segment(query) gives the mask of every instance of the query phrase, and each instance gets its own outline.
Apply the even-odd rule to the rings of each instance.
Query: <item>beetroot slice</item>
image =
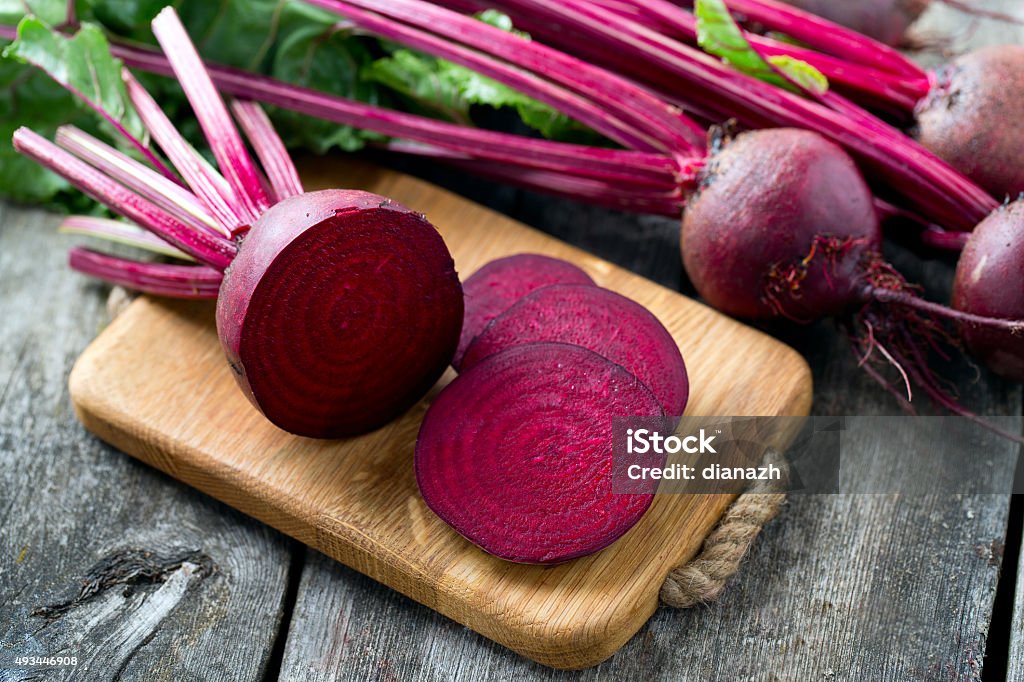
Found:
[[[613,417],[623,416],[663,416],[659,403],[649,389],[623,368],[582,347],[556,343],[523,344],[496,354],[462,373],[441,392],[426,413],[415,449],[415,467],[418,484],[426,504],[455,530],[490,554],[514,562],[550,564],[593,553],[611,544],[638,522],[653,500],[656,482],[652,481],[647,494],[616,494],[612,492]]]
[[[277,426],[298,435],[329,438],[361,433],[385,424],[421,398],[445,370],[455,349],[462,321],[463,299],[454,264],[439,234],[421,215],[378,195],[357,191],[327,190],[290,197],[269,209],[251,229],[224,278],[217,308],[218,334],[239,384],[254,404]]]
[[[543,286],[562,283],[593,285],[593,280],[580,268],[563,260],[536,254],[519,254],[494,260],[485,265],[468,278],[463,285],[465,300],[465,316],[462,332],[452,365],[458,370],[461,366],[463,356],[470,343],[496,317],[525,295]]]
[[[666,414],[674,418],[683,414],[688,398],[688,380],[686,368],[678,346],[670,334],[656,317],[640,304],[609,290],[593,286],[561,284],[541,288],[529,294],[495,319],[469,346],[462,361],[463,370],[504,349],[523,343],[546,341],[566,343],[582,346],[622,366],[647,386],[658,398]]]

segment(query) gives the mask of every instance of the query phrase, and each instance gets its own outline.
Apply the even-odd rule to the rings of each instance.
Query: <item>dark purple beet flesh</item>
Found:
[[[688,381],[685,365],[677,343],[657,318],[641,305],[612,291],[594,286],[559,284],[540,288],[525,296],[489,324],[468,347],[462,363],[463,372],[490,356],[516,345],[534,342],[559,342],[582,346],[623,367],[651,389],[660,402],[666,414],[673,417],[682,416],[688,397]]]
[[[217,306],[218,333],[239,385],[257,408],[281,429],[303,436],[330,438],[363,433],[385,424],[420,399],[441,375],[455,351],[462,322],[463,296],[453,263],[440,235],[422,216],[378,195],[358,191],[326,190],[291,197],[270,208],[251,229],[225,276]]]
[[[458,347],[452,365],[460,370],[463,355],[474,338],[496,317],[525,295],[538,288],[553,284],[593,284],[592,279],[580,268],[565,261],[537,254],[519,254],[494,260],[482,267],[466,280],[463,286],[465,298],[465,317]]]
[[[870,190],[853,161],[842,149],[814,132],[791,129],[770,129],[739,134],[708,161],[698,191],[689,199],[682,223],[682,252],[685,269],[701,296],[714,308],[738,317],[759,318],[785,317],[796,320],[810,320],[849,312],[854,304],[862,302],[866,260],[881,249],[881,233]]]
[[[1018,201],[993,213],[975,228],[959,260],[952,296],[953,306],[959,310],[985,316],[1006,319],[1024,320],[1024,203]],[[971,353],[998,374],[1018,382],[1024,382],[1024,335],[967,324],[960,324],[960,332]]]
[[[416,446],[415,469],[420,490],[427,505],[459,533],[489,553],[509,561],[544,564],[556,563],[596,552],[615,541],[639,521],[653,500],[654,481],[648,494],[616,494],[612,492],[613,416],[664,416],[657,398],[635,377],[621,367],[582,347],[555,343],[518,345],[492,356],[463,372],[438,395],[425,416]]]

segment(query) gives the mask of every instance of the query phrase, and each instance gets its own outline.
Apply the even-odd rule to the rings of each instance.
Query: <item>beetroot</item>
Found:
[[[953,291],[953,306],[960,310],[978,315],[1008,319],[1024,319],[1024,204],[1018,201],[994,213],[974,230],[959,260]],[[1004,330],[997,330],[970,324],[961,324],[961,333],[971,353],[998,374],[1015,381],[1024,382],[1024,333]]]
[[[415,447],[416,479],[426,504],[445,522],[485,551],[503,559],[525,563],[552,564],[593,553],[611,544],[637,523],[652,502],[656,481],[640,494],[617,494],[612,491],[613,447],[612,418],[622,416],[663,416],[659,401],[642,382],[621,367],[582,347],[555,343],[522,344],[495,354],[463,372],[439,394],[426,413]]]
[[[1024,132],[1015,122],[1021,118],[1021,95],[1024,91],[1024,46],[1000,46],[981,49],[959,58],[936,73],[936,82],[929,96],[921,102],[916,112],[920,140],[924,145],[999,198],[1009,197],[1014,200],[1024,189],[1024,165],[1020,162],[1024,149]]]
[[[935,401],[953,412],[976,418],[951,398],[928,367],[927,350],[949,339],[939,318],[1019,334],[1023,323],[958,311],[921,300],[880,254],[881,239],[869,189],[850,158],[835,145],[814,133],[787,128],[743,133],[714,156],[706,168],[701,188],[692,198],[682,223],[683,263],[696,288],[712,305],[733,315],[762,319],[779,317],[805,322],[828,316],[839,316],[848,327],[863,367],[898,398],[904,400],[868,360],[883,360],[897,369],[906,387],[905,406],[909,408],[912,384],[918,385]]]
[[[328,438],[362,432],[386,423],[417,401],[438,380],[455,348],[462,310],[457,279],[450,256],[436,230],[419,214],[375,194],[348,190],[326,190],[294,196],[273,206],[252,227],[224,278],[217,306],[218,331],[231,367],[245,393],[275,424],[293,433]]]
[[[682,251],[685,269],[701,295],[714,307],[734,316],[761,319],[780,316],[804,320],[841,314],[861,299],[865,261],[881,247],[880,231],[870,191],[852,160],[839,148],[815,133],[790,128],[742,133],[708,161],[699,190],[691,196],[683,218]]]
[[[678,345],[659,320],[640,304],[611,291],[593,286],[564,284],[544,287],[529,294],[499,316],[470,344],[462,363],[463,371],[510,347],[533,342],[559,342],[582,346],[623,367],[651,389],[667,414],[674,418],[683,414],[688,396],[687,372]]]
[[[264,112],[252,102],[233,102],[233,112],[261,164],[256,165],[174,10],[168,7],[153,21],[153,29],[194,111],[218,165],[215,169],[181,136],[146,90],[125,71],[126,91],[146,128],[181,177],[154,164],[146,165],[75,128],[62,127],[55,144],[24,128],[14,134],[14,147],[68,179],[72,184],[167,243],[172,253],[198,261],[196,265],[174,265],[137,261],[81,250],[72,252],[71,266],[87,274],[161,295],[184,297],[218,297],[216,326],[236,379],[251,401],[271,422],[295,434],[314,437],[335,437],[368,431],[388,421],[421,397],[444,371],[455,349],[462,323],[463,299],[454,264],[439,234],[422,216],[373,193],[335,190],[304,193],[296,170]],[[92,234],[120,235],[132,232],[79,221]]]
[[[465,302],[465,314],[461,336],[452,364],[457,370],[461,368],[463,355],[473,340],[491,321],[528,293],[544,286],[563,283],[570,284],[593,285],[593,281],[583,270],[566,261],[537,254],[518,254],[491,261],[478,270],[463,283]]]

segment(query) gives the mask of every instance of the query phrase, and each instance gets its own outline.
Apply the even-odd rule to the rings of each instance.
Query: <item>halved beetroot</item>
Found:
[[[269,208],[251,228],[224,277],[217,305],[218,333],[236,379],[247,396],[274,424],[292,433],[309,437],[334,438],[366,432],[387,423],[419,400],[443,373],[455,348],[461,325],[463,302],[454,264],[439,233],[423,216],[378,195],[352,190],[324,190],[290,197]]]
[[[562,260],[537,254],[519,254],[492,261],[479,269],[463,283],[465,313],[460,341],[451,366],[460,370],[463,355],[471,342],[492,320],[530,292],[548,285],[562,283],[593,285],[593,281],[581,268]]]
[[[542,341],[567,343],[582,346],[623,367],[651,389],[660,402],[666,414],[674,418],[682,415],[688,399],[688,380],[686,368],[679,348],[671,335],[654,315],[641,305],[612,291],[594,286],[559,284],[541,288],[525,296],[489,324],[468,347],[462,361],[463,372],[493,354],[519,344]]]
[[[664,415],[658,400],[642,382],[618,365],[582,347],[557,343],[521,344],[494,355],[463,372],[439,394],[425,415],[416,446],[415,467],[419,488],[427,505],[455,530],[487,552],[509,561],[542,564],[556,563],[596,552],[618,539],[640,520],[652,501],[657,481],[652,481],[637,494],[612,493],[613,417]]]

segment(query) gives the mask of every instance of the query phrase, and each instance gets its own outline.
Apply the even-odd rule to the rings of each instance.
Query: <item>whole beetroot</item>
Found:
[[[1010,319],[1024,319],[1024,203],[1017,201],[992,214],[974,230],[959,260],[953,291],[953,306],[959,310],[979,315]],[[970,351],[996,373],[1015,381],[1024,381],[1024,334],[961,323],[961,333]]]
[[[981,49],[959,58],[936,73],[936,81],[929,95],[919,104],[916,113],[920,141],[928,148],[999,198],[1016,198],[1024,189],[1024,131],[1020,126],[1022,94],[1024,90],[1024,46],[998,46]]]
[[[842,314],[862,300],[867,261],[881,249],[881,234],[870,191],[851,158],[838,147],[816,133],[794,129],[775,129],[742,133],[707,161],[698,191],[690,196],[682,225],[682,254],[686,271],[704,299],[719,310],[738,317],[757,319],[779,317],[807,320]]]
[[[692,195],[682,225],[683,263],[698,292],[713,306],[735,316],[759,319],[781,318],[804,322],[830,316],[838,317],[848,329],[863,368],[909,407],[913,384],[953,413],[977,418],[953,400],[929,367],[927,350],[951,339],[940,319],[1013,334],[1024,332],[1024,323],[949,308],[920,299],[910,285],[882,258],[879,222],[872,208],[871,192],[852,160],[837,146],[817,134],[804,130],[778,129],[743,133],[714,154],[705,168],[699,190]],[[895,367],[906,387],[906,398],[902,397],[871,363],[881,361]]]

